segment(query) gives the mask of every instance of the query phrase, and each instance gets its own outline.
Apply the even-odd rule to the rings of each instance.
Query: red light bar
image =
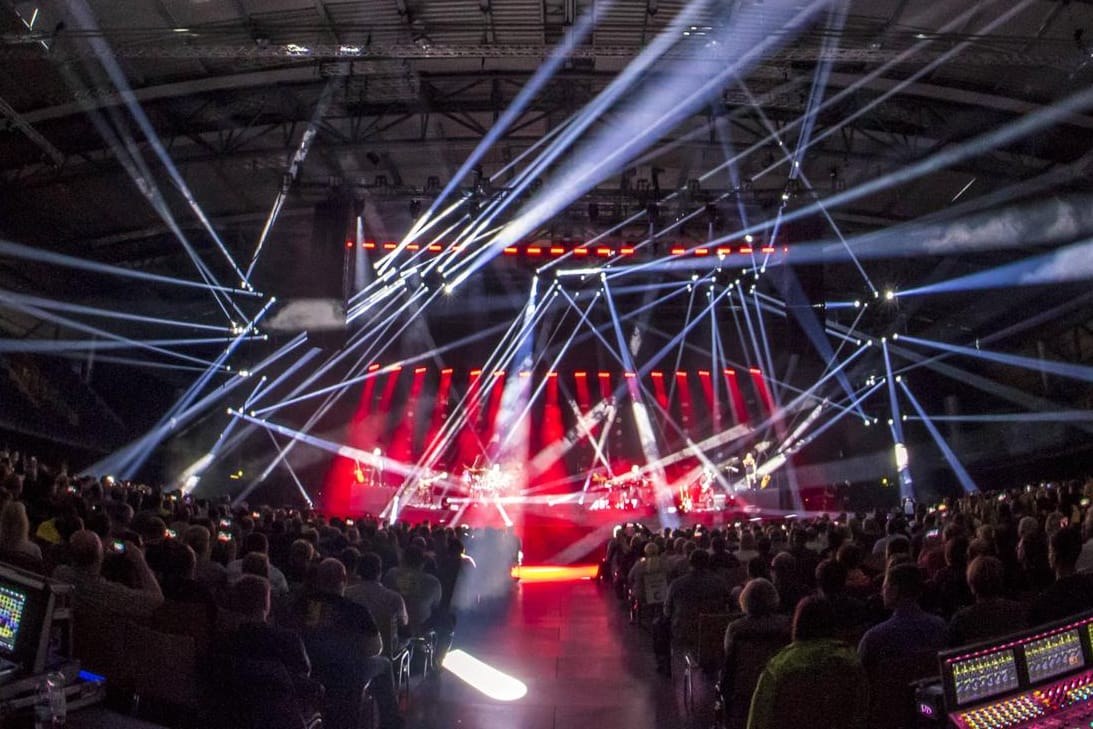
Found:
[[[749,368],[749,373],[754,374],[762,374],[761,370],[756,368]]]
[[[706,378],[710,377],[710,373],[709,371],[699,370],[697,374],[701,377],[706,377]]]
[[[440,374],[443,375],[450,375],[454,372],[453,368],[445,368],[441,370]]]
[[[518,376],[520,377],[518,378],[529,378],[531,374],[529,371],[520,371]]]
[[[421,247],[420,246],[419,244],[408,244],[406,248],[410,251],[419,251]]]
[[[461,252],[464,248],[466,246],[460,245],[455,245],[457,246],[453,246],[452,250],[456,252]]]
[[[493,373],[493,377],[503,377],[505,376],[505,372],[503,371],[496,371]]]
[[[420,374],[424,374],[428,368],[424,367],[418,367],[414,369],[414,373],[415,375]]]
[[[587,376],[587,372],[583,371],[576,371],[573,375],[577,378],[586,378]]]
[[[368,368],[368,372],[373,372],[379,369],[380,369],[380,364],[376,363],[372,363]]]
[[[675,377],[680,378],[685,378],[688,376],[686,371],[678,371],[675,373]]]
[[[620,251],[621,255],[625,256],[634,255],[635,251],[635,247],[622,247]]]
[[[678,256],[684,255],[686,253],[686,249],[683,247],[673,247],[670,251],[671,255]]]
[[[376,248],[376,243],[373,241],[365,241],[362,247],[368,250],[372,250]]]
[[[628,379],[632,379],[636,377],[636,374],[633,372],[624,372],[624,377]]]
[[[663,378],[663,372],[657,371],[655,371],[650,374],[654,378]]]
[[[557,378],[559,374],[555,371],[553,371],[548,374],[548,378]]]
[[[481,369],[475,369],[470,372],[470,376],[475,377],[477,377],[481,375],[482,371]]]
[[[742,246],[740,249],[740,253],[745,254],[749,254],[753,252],[753,248],[750,246]]]
[[[551,255],[558,256],[565,254],[565,248],[558,246],[553,246],[549,249]]]
[[[442,250],[442,246],[438,244],[430,244],[428,247],[428,251],[433,252],[439,252]]]
[[[730,377],[735,377],[736,375],[735,371],[731,369],[726,368],[724,371],[724,375]]]
[[[716,249],[717,255],[722,256],[731,255],[732,249],[728,247],[719,247]]]
[[[542,248],[538,246],[529,246],[526,250],[527,255],[532,256],[539,256],[542,252]]]
[[[586,248],[576,248],[573,250],[573,254],[578,257],[588,256],[590,251]]]
[[[386,250],[394,250],[398,247],[396,242],[385,242],[382,247]]]
[[[610,373],[601,371],[602,372],[598,372],[598,377],[602,379],[609,379],[610,377]]]
[[[400,365],[394,364],[388,367],[388,371],[394,372],[398,372],[402,370],[402,366]]]
[[[354,246],[354,241],[349,240],[347,241],[346,242],[346,248],[351,250]]]
[[[774,253],[776,249],[772,246],[765,246],[760,250],[764,253]]]
[[[507,247],[502,250],[505,255],[517,255],[519,250],[515,247]]]
[[[699,248],[694,251],[695,256],[705,256],[709,254],[709,249],[705,248]]]
[[[609,257],[613,255],[612,249],[604,247],[600,247],[596,249],[597,255],[601,257]]]

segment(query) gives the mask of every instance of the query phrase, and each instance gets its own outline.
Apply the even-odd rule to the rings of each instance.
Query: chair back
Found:
[[[283,664],[275,661],[219,653],[212,661],[210,674],[213,711],[210,718],[213,726],[231,729],[303,729],[306,722],[296,702],[296,690],[291,676]]]
[[[789,633],[775,633],[749,636],[745,634],[735,638],[732,645],[732,654],[726,658],[722,681],[723,698],[725,703],[726,725],[727,729],[745,729],[752,696],[760,676],[769,659],[789,643]]]
[[[168,600],[153,613],[150,625],[154,630],[164,633],[188,636],[194,639],[196,647],[200,653],[205,653],[210,646],[214,626],[210,619],[208,606],[198,603],[177,602]]]
[[[916,681],[938,675],[937,652],[920,652],[909,656],[882,661],[871,674],[869,684],[870,703],[869,724],[870,729],[908,729],[914,726],[915,719],[914,694],[911,684]]]
[[[697,648],[697,659],[700,666],[707,671],[714,671],[724,663],[724,637],[728,624],[740,615],[726,612],[704,613],[699,616],[699,638]]]

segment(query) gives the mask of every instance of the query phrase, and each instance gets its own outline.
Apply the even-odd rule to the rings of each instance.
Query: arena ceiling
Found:
[[[337,190],[355,200],[370,239],[400,240],[419,211],[451,183],[462,199],[500,195],[542,142],[635,69],[636,59],[659,42],[670,46],[625,93],[636,96],[679,77],[680,69],[711,78],[742,59],[724,33],[763,38],[767,46],[674,123],[528,233],[528,240],[587,240],[618,224],[617,239],[639,240],[705,206],[706,214],[674,229],[670,238],[692,244],[885,180],[782,233],[795,245],[876,235],[862,262],[815,254],[797,261],[825,301],[867,299],[884,290],[927,286],[1057,250],[1091,235],[1088,215],[1059,235],[1040,235],[1043,219],[1088,208],[1093,152],[1093,104],[1080,97],[1093,81],[1093,2],[1046,0],[927,3],[887,0],[810,4],[755,0],[724,0],[688,10],[678,1],[503,0],[111,0],[0,0],[0,239],[0,287],[7,292],[0,323],[9,339],[85,339],[88,335],[28,297],[197,322],[224,322],[218,304],[204,292],[90,272],[72,260],[161,275],[197,278],[182,237],[219,282],[239,283],[228,258],[248,262],[280,192],[285,200],[269,239],[270,251],[310,237],[315,205]],[[877,337],[896,331],[966,345],[1044,310],[1058,314],[993,342],[1013,353],[1079,364],[1093,356],[1090,303],[1081,284],[1013,289],[988,288],[876,309],[862,323]],[[590,13],[595,24],[468,172],[460,168],[558,48]],[[977,230],[979,244],[914,254],[902,249],[905,227],[922,221]],[[519,310],[531,267],[500,259],[483,272],[485,292],[516,298],[507,315]],[[777,139],[791,148],[799,141],[820,64],[825,66],[825,103],[815,115],[799,176],[791,174]],[[1048,392],[1038,378],[992,371],[1010,387],[1089,408],[1089,386]],[[276,292],[293,261],[275,255],[255,272],[259,288]],[[624,103],[594,116],[590,134],[626,126]],[[149,322],[112,321],[111,331],[129,337],[153,337]],[[142,367],[170,386],[184,387],[186,374]],[[309,131],[315,135],[298,170],[292,163]],[[536,184],[551,186],[557,161],[545,166]],[[795,11],[808,21],[792,31],[782,20]],[[438,309],[437,320],[458,323],[462,312]],[[142,351],[131,358],[156,363],[156,352]],[[744,149],[732,170],[721,163]],[[1001,234],[984,226],[1008,219]],[[1025,119],[1035,128],[1009,135]],[[27,250],[67,257],[45,260]]]

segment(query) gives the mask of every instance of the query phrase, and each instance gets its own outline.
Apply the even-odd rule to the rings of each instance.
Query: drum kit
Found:
[[[592,502],[590,508],[595,509],[637,510],[652,502],[651,494],[652,490],[651,481],[635,466],[627,473],[617,476],[612,476],[594,472],[591,477],[593,489],[599,492],[599,496]]]

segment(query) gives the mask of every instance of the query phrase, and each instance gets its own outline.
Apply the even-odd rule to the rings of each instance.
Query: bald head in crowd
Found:
[[[71,558],[73,566],[96,574],[100,572],[103,559],[103,545],[98,535],[93,531],[82,529],[73,534],[70,541]]]
[[[319,592],[330,594],[343,595],[347,582],[347,574],[344,564],[336,558],[326,558],[319,565],[316,571],[316,587]]]

